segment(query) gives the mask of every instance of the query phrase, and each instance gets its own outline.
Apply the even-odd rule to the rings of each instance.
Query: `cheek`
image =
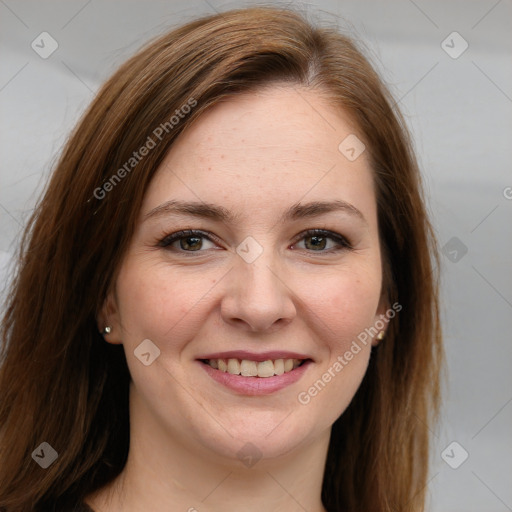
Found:
[[[302,288],[302,297],[308,297],[307,304],[314,314],[310,318],[317,318],[315,331],[321,334],[320,345],[323,356],[314,380],[305,383],[298,398],[299,403],[303,405],[311,404],[309,411],[316,410],[318,415],[328,422],[333,422],[343,413],[355,394],[366,372],[371,351],[371,341],[368,337],[364,338],[365,330],[373,325],[380,295],[380,272],[376,270],[377,266],[369,268],[353,266],[323,279],[312,280],[317,286]]]
[[[215,276],[207,277],[203,272],[198,276],[197,272],[177,272],[175,268],[161,263],[154,263],[134,259],[122,268],[117,281],[117,294],[120,299],[119,310],[123,334],[123,344],[133,348],[144,339],[149,338],[166,354],[180,351],[202,326],[201,315],[209,295],[219,278]]]
[[[379,302],[381,287],[381,276],[379,271],[372,268],[347,266],[347,268],[317,279],[313,276],[308,285],[302,284],[300,293],[306,304],[325,326],[327,340],[332,349],[344,351],[347,344],[362,331],[373,324]]]
[[[165,297],[169,295],[171,284],[164,281],[156,281],[151,272],[140,268],[135,268],[135,265],[127,265],[122,269],[117,282],[117,294],[120,299],[118,303],[120,319],[122,326],[125,344],[131,342],[131,338],[147,337],[151,339],[162,320],[161,315],[162,305]]]
[[[322,357],[318,370],[310,381],[305,382],[296,399],[304,408],[304,414],[319,418],[318,426],[324,428],[331,425],[347,408],[357,391],[366,373],[371,351],[371,343],[369,339],[362,341],[358,338],[365,330],[373,325],[380,292],[378,275],[371,279],[367,277],[359,279],[356,273],[345,273],[323,283],[322,290],[309,303],[310,307],[316,307],[314,312],[317,319],[317,333],[322,332],[320,344]]]

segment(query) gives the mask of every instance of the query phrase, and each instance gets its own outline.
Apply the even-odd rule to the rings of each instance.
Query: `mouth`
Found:
[[[313,363],[313,359],[301,354],[286,352],[276,352],[261,354],[255,354],[242,351],[213,354],[197,359],[197,361],[204,370],[213,380],[238,394],[245,395],[264,395],[276,392],[298,381]]]
[[[215,370],[233,375],[238,375],[244,377],[268,378],[285,374],[293,371],[312,359],[286,358],[288,359],[279,358],[274,360],[270,359],[262,361],[257,361],[249,359],[227,358],[212,358],[210,359],[199,359],[202,363]]]

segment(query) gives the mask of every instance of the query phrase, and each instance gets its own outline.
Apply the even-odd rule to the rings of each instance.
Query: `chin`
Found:
[[[255,412],[249,417],[241,418],[237,421],[235,417],[229,422],[224,422],[221,426],[211,419],[211,430],[207,433],[203,430],[200,435],[203,446],[217,455],[247,465],[247,460],[265,460],[283,457],[300,448],[312,442],[315,438],[315,432],[318,437],[322,432],[314,426],[298,420],[298,412],[277,414],[273,413],[259,414]]]

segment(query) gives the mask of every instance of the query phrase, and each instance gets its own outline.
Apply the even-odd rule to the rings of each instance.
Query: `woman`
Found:
[[[330,29],[315,28],[292,10],[252,8],[201,18],[158,38],[123,65],[103,87],[70,138],[22,241],[19,267],[3,322],[3,362],[0,374],[0,509],[7,511],[92,510],[100,511],[189,510],[423,511],[428,470],[428,433],[439,407],[439,373],[442,357],[435,240],[424,206],[420,176],[403,120],[377,74],[350,39]]]

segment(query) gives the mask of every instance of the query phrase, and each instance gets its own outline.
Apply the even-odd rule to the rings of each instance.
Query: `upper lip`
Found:
[[[270,351],[257,353],[241,350],[232,350],[234,351],[217,352],[198,357],[199,360],[212,359],[230,359],[249,360],[258,362],[262,362],[267,360],[288,359],[299,359],[303,360],[308,359],[313,359],[309,356],[298,352],[282,351]]]

